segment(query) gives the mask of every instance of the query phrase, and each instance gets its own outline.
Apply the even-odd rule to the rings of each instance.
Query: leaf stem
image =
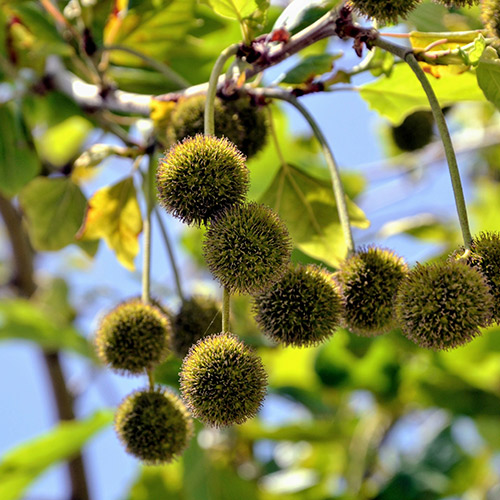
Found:
[[[337,206],[338,215],[346,243],[349,257],[355,252],[355,248],[345,194],[342,182],[340,176],[340,171],[331,149],[323,133],[313,117],[305,107],[289,92],[279,89],[262,89],[265,96],[286,101],[297,109],[308,123],[321,146],[330,172],[332,182],[332,186]]]
[[[209,80],[205,106],[204,125],[204,131],[205,135],[213,135],[215,131],[214,110],[214,105],[219,77],[227,60],[231,57],[236,54],[239,48],[239,44],[233,44],[222,51],[214,65]]]
[[[142,280],[142,300],[145,304],[149,304],[151,301],[150,283],[151,261],[151,214],[153,207],[153,199],[151,191],[151,177],[153,170],[155,167],[155,156],[153,150],[149,157],[149,161],[144,181],[143,189],[146,203],[146,212],[143,224],[143,257]]]
[[[172,245],[163,220],[162,219],[159,211],[156,207],[154,210],[162,236],[167,252],[170,262],[176,285],[178,295],[181,301],[185,302],[185,297],[183,291],[176,261]]]
[[[443,144],[448,165],[449,173],[454,194],[455,202],[465,248],[470,249],[472,239],[468,219],[467,209],[459,170],[455,152],[445,118],[438,100],[430,83],[425,73],[419,64],[412,50],[408,48],[399,46],[378,37],[372,44],[392,53],[407,62],[420,82],[427,97]]]

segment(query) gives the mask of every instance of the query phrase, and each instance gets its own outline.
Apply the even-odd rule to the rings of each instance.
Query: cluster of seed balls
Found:
[[[368,18],[373,19],[382,24],[393,23],[397,23],[399,18],[405,19],[423,0],[350,0],[349,3],[356,12],[360,15]],[[447,7],[469,7],[473,5],[479,4],[480,0],[436,0],[434,1]],[[484,3],[498,3],[498,0],[483,0]]]

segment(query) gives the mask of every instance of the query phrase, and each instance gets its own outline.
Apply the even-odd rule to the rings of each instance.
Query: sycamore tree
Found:
[[[494,499],[499,498],[500,336],[500,125],[496,108],[500,106],[499,0],[309,0],[276,3],[265,0],[3,0],[0,4],[0,209],[2,223],[0,338],[27,341],[41,351],[60,421],[47,433],[8,449],[0,461],[0,499],[29,498],[29,486],[55,464],[66,462],[72,500],[105,498],[94,486],[86,446],[99,431],[110,427],[138,465],[122,498],[204,500]],[[342,123],[341,91],[357,94],[379,117],[379,138],[386,160],[373,168],[386,178],[399,175],[414,190],[452,190],[456,210],[433,214],[423,195],[412,214],[401,217],[395,191],[390,216],[373,232],[371,205],[359,206],[367,185],[367,173],[344,169],[335,161],[334,140],[307,108],[307,95],[314,94],[332,109],[332,119]],[[67,357],[85,363],[84,395],[102,374],[127,375],[135,391],[93,413],[79,411],[82,394],[69,381]],[[98,301],[108,270],[101,268],[81,290],[85,275],[98,267],[104,253],[132,279],[113,282],[116,300]],[[415,255],[397,255],[384,240],[391,237],[431,249],[429,262],[415,262]],[[352,131],[352,148],[367,148],[362,125]],[[155,251],[169,267],[170,283],[161,283]],[[289,110],[302,120],[306,133],[292,133]],[[432,171],[442,163],[449,175],[437,185]],[[112,466],[105,474],[116,482]],[[46,498],[62,498],[59,490]]]

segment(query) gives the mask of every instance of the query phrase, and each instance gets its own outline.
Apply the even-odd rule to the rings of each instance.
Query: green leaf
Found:
[[[53,178],[37,177],[24,187],[19,197],[22,208],[28,223],[28,231],[33,246],[39,251],[53,251],[58,250],[72,243],[76,243],[75,236],[84,218],[86,203],[86,199],[79,187],[68,178]]]
[[[385,76],[373,82],[361,86],[359,90],[362,98],[369,104],[370,108],[387,118],[395,125],[400,124],[406,116],[417,110],[430,109],[427,98],[419,82],[411,69],[408,65],[398,65],[393,68],[390,78]],[[469,71],[459,75],[453,74],[445,74],[439,78],[429,76],[430,82],[442,107],[463,101],[485,101],[484,96],[477,84],[476,78],[473,72]]]
[[[182,488],[182,472],[183,474],[182,459],[166,465],[155,467],[150,466],[142,468],[140,476],[130,490],[127,500],[157,500],[161,499],[176,500],[183,500],[184,498],[181,492]]]
[[[14,195],[39,172],[40,166],[36,153],[30,147],[19,122],[9,106],[3,105],[0,108],[0,192],[9,197]]]
[[[76,329],[69,325],[63,325],[49,314],[28,300],[24,299],[4,299],[0,304],[0,340],[21,339],[35,342],[46,350],[69,350],[92,359],[95,357],[92,346]]]
[[[95,414],[87,420],[62,422],[55,428],[43,436],[22,445],[7,453],[0,463],[0,499],[5,500],[18,500],[29,485],[50,466],[56,463],[73,457],[92,436],[112,421],[112,412],[104,411]]]
[[[333,62],[341,56],[341,54],[317,54],[306,57],[297,65],[287,71],[281,80],[281,83],[295,84],[299,84],[312,81],[317,76],[331,71],[333,66]]]
[[[280,167],[271,185],[259,200],[275,210],[286,223],[295,246],[305,253],[332,266],[336,267],[345,256],[347,247],[342,232],[337,212],[337,208],[332,189],[331,182],[313,177],[291,165]],[[361,209],[354,204],[351,200],[347,199],[349,214],[353,225],[364,228],[368,227],[369,223]]]
[[[119,262],[130,271],[135,269],[134,259],[139,251],[138,237],[142,230],[142,218],[132,177],[128,177],[112,186],[107,186],[98,190],[89,201],[84,222],[78,233],[78,238],[84,240],[95,240],[103,237],[107,244],[115,253]]]
[[[487,47],[484,51],[479,61],[477,68],[477,81],[486,98],[498,108],[500,108],[500,60],[496,51],[496,50],[491,47]]]
[[[240,21],[244,18],[250,16],[258,7],[255,0],[207,0],[208,5],[218,14],[224,17]]]

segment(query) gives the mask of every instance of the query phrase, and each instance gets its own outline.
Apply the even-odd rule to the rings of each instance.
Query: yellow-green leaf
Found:
[[[101,411],[84,421],[69,421],[61,423],[47,434],[26,443],[5,454],[0,464],[0,499],[5,500],[18,500],[22,495],[24,490],[45,470],[52,465],[63,460],[73,457],[92,436],[112,421],[113,415],[108,411]]]
[[[22,208],[28,223],[28,231],[32,244],[37,250],[46,251],[53,251],[58,250],[72,243],[76,243],[75,236],[84,218],[86,199],[79,187],[70,179],[61,177],[55,178],[37,177],[24,187],[19,197]]]
[[[275,210],[286,223],[295,246],[308,255],[336,267],[345,256],[347,248],[342,232],[337,211],[337,207],[330,182],[313,177],[293,166],[287,165],[280,168],[271,185],[261,198],[261,202],[267,204]],[[360,208],[348,199],[348,208],[352,224],[364,228],[369,227],[369,222]]]
[[[207,0],[207,2],[215,12],[224,17],[240,21],[244,18],[250,16],[257,8],[256,0]]]
[[[128,177],[116,184],[99,189],[89,200],[84,222],[78,234],[78,238],[85,240],[95,240],[100,238],[104,239],[107,245],[114,251],[119,262],[130,271],[135,269],[134,260],[139,251],[139,235],[142,230],[142,218],[132,177]]]

